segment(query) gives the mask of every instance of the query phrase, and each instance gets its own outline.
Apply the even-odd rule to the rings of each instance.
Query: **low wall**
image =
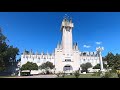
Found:
[[[37,70],[31,70],[31,74],[39,74],[39,71]]]

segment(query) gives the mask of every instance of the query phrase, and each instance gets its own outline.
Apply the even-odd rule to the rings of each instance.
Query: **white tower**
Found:
[[[67,18],[64,18],[62,22],[61,28],[62,36],[62,45],[63,53],[66,54],[71,54],[72,52],[72,29],[74,26],[72,22],[72,19],[68,20]]]
[[[99,58],[100,62],[101,71],[104,71],[103,67],[103,63],[101,53],[104,49],[102,46],[102,48],[98,47],[99,48],[96,48]]]

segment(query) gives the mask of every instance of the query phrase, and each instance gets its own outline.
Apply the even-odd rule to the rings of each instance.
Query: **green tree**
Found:
[[[38,70],[38,65],[36,63],[28,62],[27,63],[22,65],[21,70],[21,71],[26,70],[30,70],[29,74],[28,72],[22,72],[21,75],[26,75],[24,74],[30,75],[32,69],[33,70]]]
[[[54,64],[48,61],[45,63],[44,63],[38,67],[42,70],[43,69],[47,71],[45,72],[49,72],[48,68],[49,69],[52,69],[56,66],[52,65]]]
[[[120,68],[120,54],[116,54],[114,60],[114,61],[113,64],[114,62],[113,68],[116,69]]]
[[[39,66],[40,69],[48,69],[46,68],[52,69],[56,66],[52,65],[54,64],[48,61],[47,62],[42,64],[42,65]]]
[[[100,64],[98,64],[94,66],[93,69],[100,69]],[[107,65],[103,63],[103,67],[106,68],[107,68]]]
[[[21,70],[31,70],[29,71],[34,70],[38,70],[38,65],[36,63],[28,62],[27,63],[22,65]]]
[[[7,44],[8,41],[10,41],[6,39],[8,38],[2,34],[2,31],[0,27],[0,71],[5,71],[3,70],[9,69],[9,68],[13,63],[13,66],[16,62],[16,55],[20,55],[18,54],[19,50],[18,48],[14,48],[14,47]]]
[[[115,69],[120,68],[120,54],[117,54],[115,55],[110,52],[104,57],[104,60],[106,60],[108,65],[110,66],[108,67],[112,67],[110,68]]]
[[[107,61],[107,64],[110,66],[108,67],[112,67],[113,66],[115,61],[115,57],[113,53],[111,52],[110,52],[102,59],[105,61]]]
[[[81,64],[81,66],[82,70],[86,72],[88,72],[88,68],[91,68],[92,66],[92,64],[88,62],[89,63]]]

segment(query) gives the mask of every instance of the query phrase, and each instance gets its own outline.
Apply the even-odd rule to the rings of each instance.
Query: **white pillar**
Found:
[[[100,63],[101,71],[103,71],[103,63],[102,59],[101,52],[99,52],[99,57]]]
[[[98,55],[100,63],[100,67],[101,71],[105,70],[103,68],[103,63],[101,53],[102,50],[104,50],[103,46],[102,48],[98,47],[99,48],[96,48]]]

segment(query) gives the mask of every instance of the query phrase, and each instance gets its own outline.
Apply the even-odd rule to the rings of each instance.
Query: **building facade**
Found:
[[[97,51],[91,52],[82,52],[80,51],[77,43],[73,43],[72,32],[74,25],[72,21],[72,19],[64,18],[61,25],[61,30],[60,30],[62,34],[62,38],[61,42],[57,44],[57,46],[52,54],[46,53],[47,54],[41,53],[36,52],[35,55],[31,50],[29,53],[25,52],[24,51],[22,55],[21,56],[21,66],[29,61],[30,62],[36,63],[39,66],[44,63],[48,61],[53,63],[55,66],[55,73],[61,72],[65,71],[63,72],[72,72],[77,70],[81,70],[81,69],[80,65],[84,63],[90,62],[93,65],[91,66],[95,66],[95,65],[100,63],[101,64],[102,64],[102,60],[101,55],[98,55],[102,53],[98,53],[98,49],[95,50]]]

